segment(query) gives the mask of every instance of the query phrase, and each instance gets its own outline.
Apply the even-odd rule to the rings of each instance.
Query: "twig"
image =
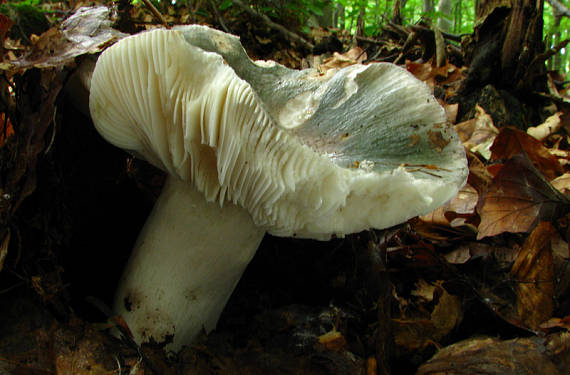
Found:
[[[386,44],[387,42],[386,40],[378,39],[373,39],[368,37],[360,36],[356,36],[356,39],[359,41],[373,44],[382,45]]]
[[[145,5],[159,22],[167,28],[169,28],[169,26],[166,20],[163,16],[149,0],[142,0]]]
[[[439,28],[434,25],[433,30],[435,40],[436,58],[436,67],[442,67],[446,64],[447,60],[446,46],[444,38]]]
[[[230,33],[231,33],[231,30],[226,26],[222,17],[217,8],[218,8],[214,0],[210,0],[210,4],[218,20],[218,21],[225,32]]]
[[[232,0],[234,4],[238,5],[242,10],[249,14],[253,16],[261,19],[270,27],[278,31],[290,39],[300,43],[305,47],[311,50],[314,48],[314,45],[295,33],[291,32],[284,27],[272,21],[266,16],[257,12],[239,0]]]

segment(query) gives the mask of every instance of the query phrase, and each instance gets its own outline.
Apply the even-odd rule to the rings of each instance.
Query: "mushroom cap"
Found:
[[[453,197],[465,182],[468,171],[463,146],[428,87],[405,70],[392,64],[353,65],[322,76],[314,69],[296,71],[272,62],[253,62],[248,58],[236,37],[202,26],[188,26],[173,30],[155,30],[125,38],[103,52],[98,61],[91,81],[90,110],[96,128],[109,142],[194,185],[210,201],[230,201],[248,210],[255,223],[275,235],[319,239],[323,240],[372,228],[380,229],[398,224],[412,217],[429,212]]]

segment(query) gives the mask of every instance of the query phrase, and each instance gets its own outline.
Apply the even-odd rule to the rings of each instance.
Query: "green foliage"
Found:
[[[561,17],[557,26],[553,8],[549,4],[545,2],[544,13],[544,37],[546,48],[552,48],[559,43],[567,39],[570,39],[570,18],[566,17]],[[562,49],[558,55],[549,60],[548,67],[551,70],[557,70],[563,72],[570,72],[570,61],[569,57],[570,43],[564,48]]]
[[[335,16],[336,25],[332,25],[355,33],[359,17],[362,17],[363,33],[367,36],[377,35],[382,31],[382,27],[391,20],[395,0],[250,0],[249,3],[255,10],[268,16],[290,28],[300,30],[307,33],[311,31],[309,26],[314,26],[315,19],[330,13],[324,12],[328,7]],[[425,0],[400,0],[401,6],[400,10],[401,20],[404,25],[415,24],[422,20],[430,20],[435,23],[439,17],[451,20],[453,24],[452,32],[456,34],[472,34],[475,20],[475,6],[476,0],[453,0],[453,9],[452,14],[444,14],[436,9],[439,0],[431,0],[433,10],[424,10]],[[563,16],[557,26],[553,13],[553,9],[545,1],[544,14],[544,35],[545,45],[549,48],[570,37],[570,19]],[[566,51],[570,49],[570,44],[558,57],[550,62],[549,68],[566,71],[570,70],[570,62]],[[157,4],[164,3],[176,4],[195,3],[196,0],[151,0]],[[224,11],[230,9],[233,5],[231,0],[215,0],[220,10]],[[20,4],[38,5],[46,0],[22,0]],[[136,3],[141,0],[131,0]]]

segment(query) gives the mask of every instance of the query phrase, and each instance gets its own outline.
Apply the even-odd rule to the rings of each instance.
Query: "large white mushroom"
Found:
[[[265,233],[323,240],[372,228],[385,228],[430,211],[453,197],[464,183],[468,172],[463,147],[429,88],[406,71],[392,64],[354,65],[322,76],[315,70],[291,70],[272,62],[251,62],[236,37],[202,26],[188,26],[173,30],[156,30],[129,37],[108,48],[98,59],[91,83],[90,110],[95,126],[105,139],[167,172],[169,177],[138,239],[116,294],[115,311],[123,316],[137,341],[169,342],[168,349],[176,350],[192,341],[202,329],[214,330],[218,317]]]

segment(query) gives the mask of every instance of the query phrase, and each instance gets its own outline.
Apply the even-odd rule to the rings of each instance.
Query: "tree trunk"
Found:
[[[434,4],[433,0],[423,0],[423,12],[426,13],[432,13],[433,15],[434,9]],[[431,19],[431,14],[430,17]]]
[[[452,31],[452,23],[451,19],[452,7],[452,0],[439,0],[438,5],[438,11],[440,14],[437,21],[437,25],[440,30],[444,32],[451,33]]]
[[[474,31],[471,56],[467,56],[471,63],[468,76],[464,83],[464,89],[484,86],[488,84],[492,84],[500,88],[516,91],[522,94],[541,91],[546,87],[544,59],[539,56],[545,49],[542,40],[543,18],[543,0],[479,0],[476,15],[476,27]]]
[[[453,31],[457,34],[461,30],[462,24],[462,0],[457,0],[455,10],[454,24]]]
[[[401,25],[402,24],[401,7],[401,0],[394,0],[392,13],[392,17],[391,21],[395,24]]]
[[[562,18],[562,13],[555,8],[552,8],[554,19],[554,24],[556,31],[553,36],[554,45],[558,45],[561,41],[560,23]],[[562,63],[562,56],[561,52],[557,52],[551,59],[552,63],[551,70],[557,71],[561,69]]]

